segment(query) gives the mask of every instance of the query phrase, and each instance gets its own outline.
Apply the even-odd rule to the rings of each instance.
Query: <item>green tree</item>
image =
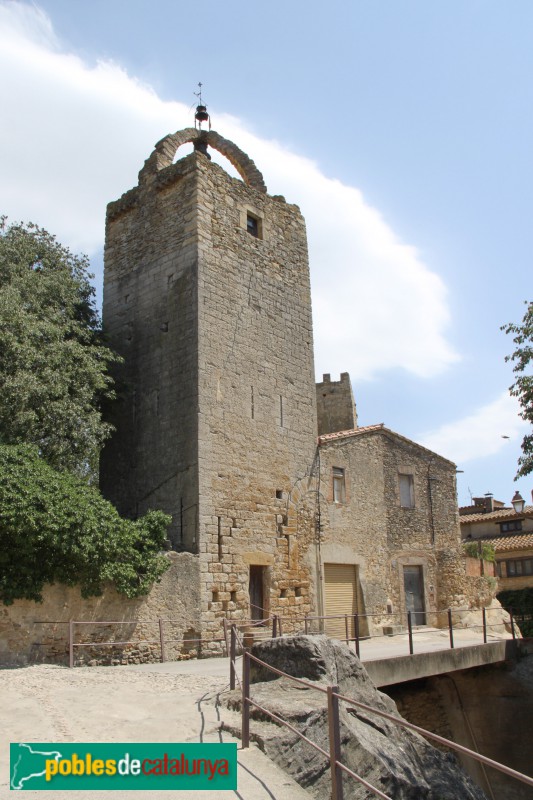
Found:
[[[88,476],[96,474],[99,451],[111,428],[101,420],[100,406],[104,400],[113,396],[112,381],[108,373],[108,364],[119,359],[104,344],[86,257],[74,255],[51,235],[33,224],[6,224],[5,218],[0,219],[0,441],[4,443],[35,443],[42,457],[54,468]]]
[[[164,548],[169,517],[159,511],[152,511],[136,521],[122,519],[113,506],[102,498],[97,489],[72,474],[55,470],[40,458],[37,447],[30,445],[0,445],[0,603],[9,604],[18,598],[40,601],[44,584],[60,583],[80,586],[83,597],[101,594],[104,584],[110,580],[123,595],[134,597],[147,593],[152,585],[169,566],[169,559],[160,551]]]
[[[513,353],[506,357],[506,361],[514,362],[513,371],[516,377],[514,382],[510,388],[511,395],[517,397],[521,407],[520,416],[533,426],[533,375],[531,371],[533,362],[533,301],[526,302],[527,310],[520,324],[511,323],[502,327],[506,334],[513,334],[513,341],[516,347]],[[515,479],[525,476],[533,472],[533,432],[525,435],[522,442],[522,455],[518,461],[518,471]]]

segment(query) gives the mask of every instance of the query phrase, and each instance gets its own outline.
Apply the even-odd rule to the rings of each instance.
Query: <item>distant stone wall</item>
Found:
[[[496,595],[498,584],[497,579],[489,575],[480,575],[474,576],[467,573],[466,562],[470,560],[453,552],[442,550],[438,555],[438,565],[441,587],[440,602],[441,608],[456,607],[467,607],[480,609],[484,607],[490,606]]]
[[[69,656],[69,620],[91,623],[102,621],[127,623],[118,625],[74,625],[74,641],[79,644],[90,641],[131,641],[140,643],[123,647],[115,646],[76,647],[74,651],[75,663],[106,664],[160,661],[159,619],[163,620],[163,634],[166,641],[166,659],[171,660],[202,654],[201,648],[190,640],[200,637],[199,592],[199,566],[197,557],[186,553],[170,553],[172,565],[146,597],[129,600],[109,586],[101,597],[82,599],[78,588],[61,585],[45,586],[42,603],[18,600],[10,606],[0,605],[0,666],[11,666],[42,662],[68,664]]]

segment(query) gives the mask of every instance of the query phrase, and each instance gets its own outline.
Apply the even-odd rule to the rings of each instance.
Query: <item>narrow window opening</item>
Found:
[[[259,223],[258,219],[249,213],[247,215],[247,230],[249,234],[257,238],[259,237]]]
[[[283,397],[281,394],[279,397],[279,406],[280,422],[280,426],[283,427],[284,423],[284,416],[283,401]]]
[[[414,495],[414,479],[412,474],[400,474],[399,477],[400,501],[400,506],[403,508],[414,508],[415,504]]]
[[[301,587],[295,587],[294,593],[295,591],[295,597],[301,597],[302,595],[302,591]]]
[[[281,500],[283,499],[283,491],[279,489],[277,490],[276,491],[276,499]]]
[[[254,419],[255,415],[255,407],[254,392],[254,388],[255,387],[251,386],[251,418]]]
[[[222,523],[221,518],[222,517],[218,516],[217,521],[217,534],[218,552],[218,556],[219,562],[222,561]]]
[[[333,502],[336,503],[341,504],[345,503],[346,496],[345,479],[345,468],[332,467],[333,494]]]
[[[216,603],[219,599],[219,592],[217,591],[213,591],[212,594],[212,602]]]
[[[280,592],[280,598],[286,598],[287,596],[287,590],[285,589],[281,589]]]
[[[231,591],[230,594],[230,598],[231,602],[236,603],[237,601],[237,592],[235,591]]]

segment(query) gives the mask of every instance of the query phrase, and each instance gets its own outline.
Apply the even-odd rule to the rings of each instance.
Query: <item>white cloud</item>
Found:
[[[51,230],[74,249],[95,253],[103,244],[105,205],[136,184],[137,174],[156,141],[169,132],[191,124],[190,108],[186,104],[163,102],[151,89],[128,75],[120,66],[107,62],[88,65],[75,55],[63,52],[47,16],[35,6],[0,0],[0,67],[3,77],[3,125],[0,131],[1,209],[12,219],[30,219]],[[270,190],[300,204],[307,221],[312,275],[317,373],[350,371],[353,380],[369,378],[384,370],[398,367],[423,378],[440,373],[458,359],[446,338],[449,314],[444,283],[423,262],[415,248],[402,244],[377,211],[366,204],[360,191],[325,176],[313,162],[292,153],[277,142],[261,140],[233,117],[216,113],[217,129],[248,152],[263,172]]]
[[[506,447],[508,442],[518,441],[524,434],[527,424],[519,415],[520,407],[517,400],[505,392],[494,401],[480,408],[470,415],[429,432],[417,438],[418,442],[428,448],[435,451],[457,463],[462,463],[478,458],[494,455]]]

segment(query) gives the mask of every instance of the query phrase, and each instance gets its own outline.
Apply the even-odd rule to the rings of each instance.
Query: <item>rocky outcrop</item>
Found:
[[[343,763],[371,784],[395,800],[484,800],[486,796],[463,771],[453,755],[436,750],[423,738],[381,717],[340,703],[340,726]],[[376,689],[358,658],[345,645],[324,636],[300,636],[269,640],[253,646],[252,653],[263,661],[295,677],[303,678],[317,686],[338,685],[340,692],[372,707],[399,716],[394,702]],[[265,668],[255,665],[253,669],[251,697],[257,703],[286,720],[325,750],[329,751],[326,699],[324,694],[280,678]],[[318,798],[330,797],[331,788],[328,760],[287,728],[274,724],[266,714],[252,707],[251,734],[268,755]],[[344,800],[359,800],[375,796],[352,778],[344,776]],[[236,692],[228,702],[235,707],[241,703]]]

